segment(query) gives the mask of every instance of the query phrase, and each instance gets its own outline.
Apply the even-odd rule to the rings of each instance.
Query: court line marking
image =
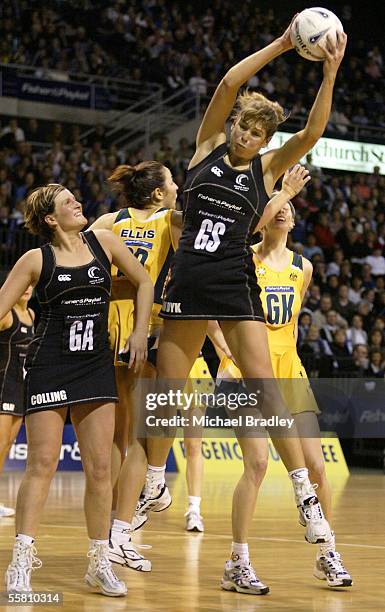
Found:
[[[249,536],[249,540],[278,542],[295,543],[304,544],[306,540],[299,540],[287,538],[264,537],[258,536]],[[171,535],[175,537],[185,538],[189,535],[178,531],[162,530],[143,531],[142,533],[151,535],[152,534],[158,534],[167,537]],[[385,545],[373,545],[349,543],[344,543],[339,540],[338,543],[338,547],[344,546],[347,547],[371,549],[378,549],[382,550],[385,549]],[[40,524],[40,527],[58,529],[79,529],[86,530],[85,526],[66,525]],[[229,539],[232,535],[214,534],[210,534],[206,532],[201,536],[207,539],[212,538]],[[42,533],[39,539],[42,537],[51,537]],[[133,541],[134,545],[135,541]]]
[[[249,536],[248,540],[266,541],[277,542],[298,543],[303,544],[307,542],[304,540],[299,540],[287,538],[262,537],[260,536]],[[385,546],[381,545],[368,545],[362,544],[342,543],[339,539],[338,546],[354,547],[376,549],[385,549]],[[170,534],[174,536],[186,537],[187,534],[180,534],[180,532],[173,532],[167,531],[167,532],[156,530],[152,530],[147,532],[148,534],[154,533],[161,534],[167,536]],[[203,537],[214,538],[229,539],[231,536],[231,534],[227,535],[217,534],[208,534],[205,532]]]

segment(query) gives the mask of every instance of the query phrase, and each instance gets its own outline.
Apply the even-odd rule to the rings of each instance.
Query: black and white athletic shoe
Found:
[[[140,497],[136,507],[136,514],[142,515],[149,511],[160,512],[168,508],[172,504],[172,500],[167,484],[159,482],[161,483],[148,483]]]
[[[256,575],[254,570],[250,563],[246,564],[236,563],[230,560],[225,563],[224,574],[221,581],[221,588],[225,590],[252,595],[263,595],[269,593],[269,587],[264,584]]]
[[[326,580],[329,587],[350,587],[353,583],[352,578],[342,563],[340,554],[335,551],[328,551],[323,555],[317,556],[316,563],[313,574],[317,578],[321,580]]]
[[[110,561],[135,570],[138,571],[147,572],[151,571],[151,561],[142,556],[138,551],[136,546],[132,542],[130,532],[118,532],[112,529],[109,544],[109,552],[108,556]]]

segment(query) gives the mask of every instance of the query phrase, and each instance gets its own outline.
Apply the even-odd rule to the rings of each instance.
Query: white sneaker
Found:
[[[254,570],[250,563],[246,564],[239,563],[229,560],[225,565],[224,574],[221,581],[221,588],[230,591],[236,591],[240,593],[255,595],[263,595],[269,593],[269,587],[262,583],[256,575]]]
[[[322,555],[316,557],[316,564],[313,573],[315,577],[321,580],[326,580],[329,587],[348,587],[352,586],[353,582],[351,577],[342,563],[340,554],[335,551],[329,551]]]
[[[91,559],[84,579],[86,583],[89,586],[105,595],[115,597],[127,595],[127,588],[124,582],[118,579],[112,568],[111,562],[108,557],[109,552],[109,548],[107,544],[96,544],[86,555]]]
[[[143,493],[141,495],[136,507],[136,514],[143,514],[150,510],[156,512],[160,512],[168,508],[172,504],[172,499],[168,488],[164,482],[156,482],[152,483],[148,481]]]
[[[0,504],[0,518],[14,516],[15,514],[15,510],[12,508],[7,507],[2,504]]]
[[[143,557],[137,550],[132,542],[130,533],[127,529],[120,532],[112,530],[110,538],[108,555],[110,561],[135,570],[145,572],[151,572],[151,561]],[[146,546],[139,545],[139,548]]]
[[[32,570],[40,568],[42,565],[42,561],[35,556],[37,551],[33,544],[28,545],[16,539],[13,550],[13,555],[12,560],[7,569],[5,577],[6,588],[8,593],[21,593],[25,592],[30,593],[32,592],[32,588],[30,584]]]
[[[189,510],[185,513],[186,521],[186,525],[185,529],[190,532],[204,532],[204,526],[203,522],[202,517],[196,510]]]
[[[147,522],[148,518],[148,517],[147,513],[142,514],[138,514],[136,511],[131,522],[131,527],[133,532],[134,531],[138,530]]]
[[[310,543],[315,544],[328,542],[332,537],[332,533],[329,525],[327,521],[324,517],[322,509],[318,499],[315,493],[315,488],[309,483],[308,478],[304,480],[292,480],[297,506],[299,510],[299,520],[300,524],[306,527],[305,539]]]

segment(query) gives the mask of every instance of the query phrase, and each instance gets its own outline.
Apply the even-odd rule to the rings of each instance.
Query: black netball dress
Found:
[[[161,317],[173,319],[265,320],[259,296],[260,290],[257,283],[250,245],[253,232],[269,199],[264,186],[260,155],[254,157],[247,170],[239,171],[228,165],[224,159],[227,153],[227,143],[216,148],[211,154],[188,172],[184,192],[184,226],[178,249],[174,256],[165,288]]]
[[[12,310],[12,323],[11,327],[0,332],[0,414],[8,414],[18,416],[23,416],[25,411],[23,388],[24,368],[24,364],[28,347],[33,337],[33,321],[31,316],[31,324],[26,324],[19,320],[15,310]]]
[[[83,403],[117,401],[112,354],[109,347],[107,326],[111,284],[110,262],[93,232],[82,233],[83,240],[87,243],[93,258],[90,263],[76,267],[64,267],[56,264],[53,248],[48,244],[42,247],[43,262],[41,274],[36,290],[41,309],[41,316],[34,338],[27,351],[25,388],[26,414],[43,410]]]

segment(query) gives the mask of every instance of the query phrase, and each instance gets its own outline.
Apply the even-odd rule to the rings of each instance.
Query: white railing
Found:
[[[202,105],[205,99],[197,92],[192,91],[189,87],[185,87],[167,98],[163,100],[159,100],[156,104],[137,115],[132,115],[132,109],[128,109],[127,113],[122,113],[116,121],[109,124],[106,135],[110,142],[115,144],[120,147],[128,145],[131,149],[139,146],[143,146],[147,148],[151,141],[157,137],[162,133],[167,133],[176,128],[184,124],[186,121],[200,117]]]

